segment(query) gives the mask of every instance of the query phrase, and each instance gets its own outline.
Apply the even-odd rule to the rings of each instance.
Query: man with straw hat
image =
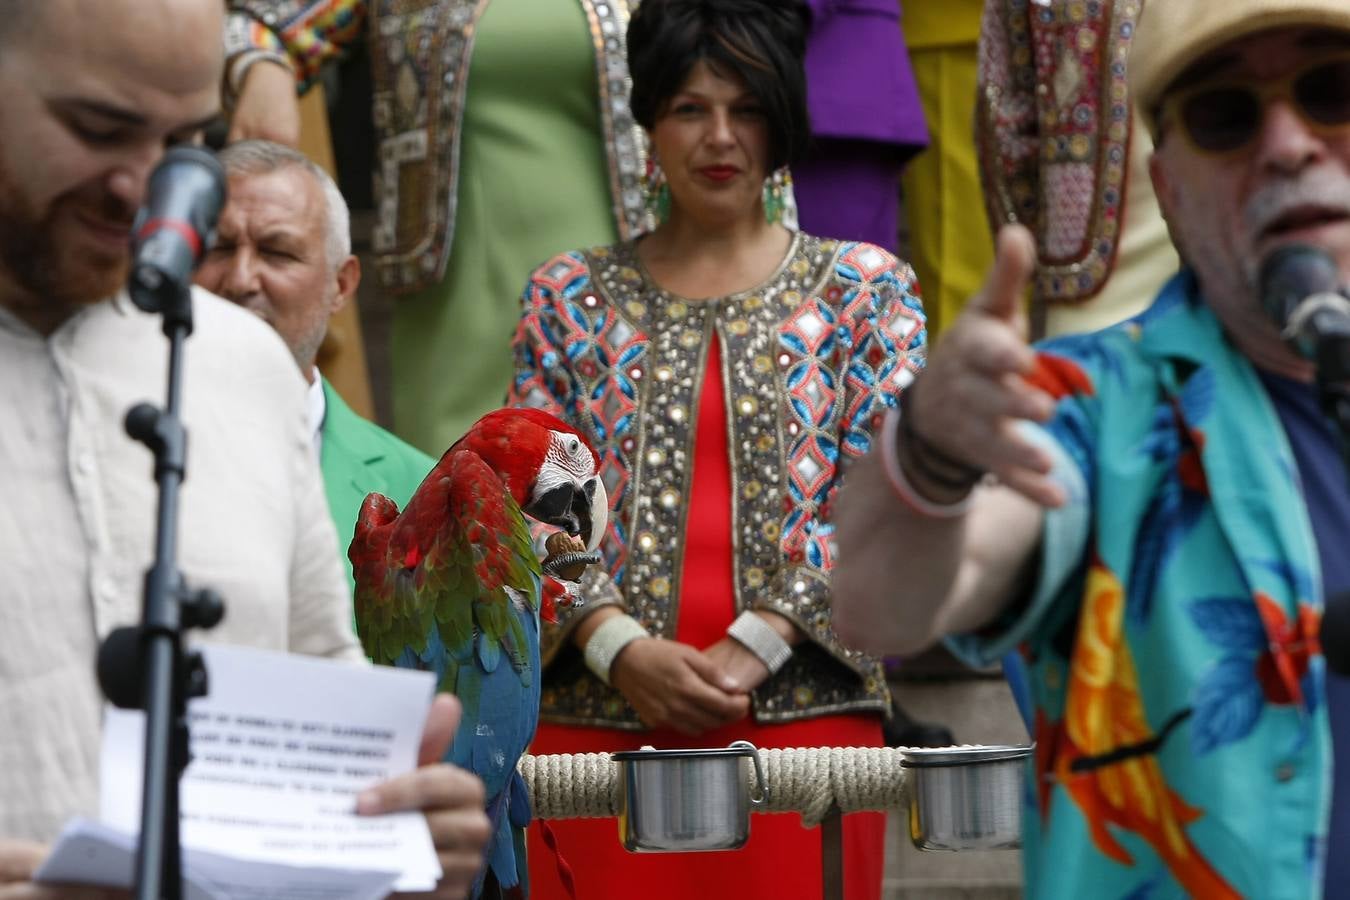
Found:
[[[1319,389],[1350,387],[1297,351],[1280,333],[1287,310],[1308,293],[1330,298],[1350,280],[1350,1],[1326,0],[1151,0],[1143,11],[1129,58],[1129,87],[1156,142],[1149,171],[1184,267],[1144,314],[1107,331],[1027,347],[1019,300],[1033,269],[1034,247],[1024,228],[1005,228],[986,287],[949,332],[839,499],[835,627],[844,639],[870,651],[910,653],[940,638],[973,663],[1004,660],[1037,745],[1024,828],[1027,894],[1036,897],[1350,897],[1350,815],[1350,683],[1325,663],[1350,656],[1350,631],[1321,625],[1342,618],[1337,598],[1350,596],[1350,495],[1337,426],[1323,414]],[[1296,244],[1305,248],[1283,275],[1323,272],[1277,304],[1266,277]],[[1331,302],[1317,321],[1350,334],[1350,306]],[[893,591],[897,548],[905,548],[905,591]],[[1345,763],[1333,774],[1334,747]]]

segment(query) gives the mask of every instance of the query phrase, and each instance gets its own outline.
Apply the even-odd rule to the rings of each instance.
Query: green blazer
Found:
[[[361,503],[369,493],[378,492],[391,498],[402,508],[437,461],[354,412],[325,379],[323,385],[326,408],[321,434],[321,466],[329,507],[337,530],[339,550],[346,566],[350,587],[355,586],[346,550],[352,538]]]

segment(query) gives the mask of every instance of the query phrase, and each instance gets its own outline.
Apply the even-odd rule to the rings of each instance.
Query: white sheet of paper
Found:
[[[300,868],[255,861],[243,861],[187,847],[184,851],[185,875],[184,900],[379,900],[389,894],[397,877],[396,873],[328,869],[312,867]],[[135,843],[130,834],[90,820],[76,819],[68,823],[38,873],[38,881],[94,884],[115,887],[130,887],[133,875]]]
[[[192,762],[181,780],[181,841],[196,881],[236,887],[217,897],[277,896],[266,872],[241,864],[250,862],[309,869],[292,875],[312,880],[321,871],[394,874],[397,890],[429,890],[441,874],[424,817],[419,812],[365,818],[354,815],[355,795],[365,787],[413,769],[427,709],[435,687],[432,673],[354,665],[243,648],[210,645],[202,647],[210,684],[209,696],[189,701]],[[105,716],[100,778],[102,823],[113,831],[132,836],[139,830],[144,729],[143,713],[109,708]],[[245,890],[256,874],[259,894]],[[332,897],[379,896],[358,891]]]

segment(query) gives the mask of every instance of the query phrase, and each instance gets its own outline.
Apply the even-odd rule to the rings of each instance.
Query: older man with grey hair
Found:
[[[1321,260],[1327,283],[1295,294],[1292,300],[1350,282],[1350,3],[1339,0],[1148,0],[1130,50],[1129,87],[1156,141],[1149,172],[1184,267],[1142,316],[1103,332],[1027,347],[1020,302],[1035,256],[1028,233],[1006,228],[985,290],[946,334],[837,502],[836,627],[843,638],[871,651],[912,651],[939,638],[974,663],[1004,660],[1037,742],[1023,836],[1028,897],[1345,898],[1350,888],[1350,679],[1327,669],[1323,643],[1344,661],[1350,635],[1320,628],[1324,606],[1343,622],[1350,613],[1350,492],[1336,426],[1323,416],[1318,382],[1333,377],[1284,340],[1258,273],[1284,259]]]
[[[319,381],[313,366],[330,318],[354,296],[361,277],[360,261],[351,254],[350,219],[347,204],[328,173],[294,149],[269,141],[251,140],[231,145],[217,154],[230,180],[229,201],[220,218],[215,242],[197,274],[197,283],[258,315],[278,332],[292,353],[308,383]]]
[[[349,210],[335,183],[326,172],[294,149],[270,141],[250,140],[232,144],[218,154],[229,179],[229,201],[219,221],[217,239],[197,275],[198,284],[257,314],[280,334],[309,384],[307,408],[311,430],[323,472],[327,497],[343,558],[366,494],[377,491],[404,505],[433,465],[435,460],[352,411],[319,372],[314,361],[330,320],[356,293],[361,273],[359,260],[350,253]]]

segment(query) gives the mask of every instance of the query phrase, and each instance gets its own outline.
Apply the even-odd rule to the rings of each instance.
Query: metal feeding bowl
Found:
[[[737,741],[722,749],[655,750],[650,748],[614,753],[609,758],[621,766],[619,827],[621,840],[627,850],[637,852],[684,852],[739,849],[749,838],[749,807],[765,802],[767,790],[758,749],[747,741]],[[752,795],[744,769],[748,758],[754,765],[757,789]]]
[[[901,765],[908,770],[909,828],[912,843],[921,850],[982,850],[1018,848],[1021,844],[1025,768],[1033,747],[1029,746],[975,746],[901,750]]]

